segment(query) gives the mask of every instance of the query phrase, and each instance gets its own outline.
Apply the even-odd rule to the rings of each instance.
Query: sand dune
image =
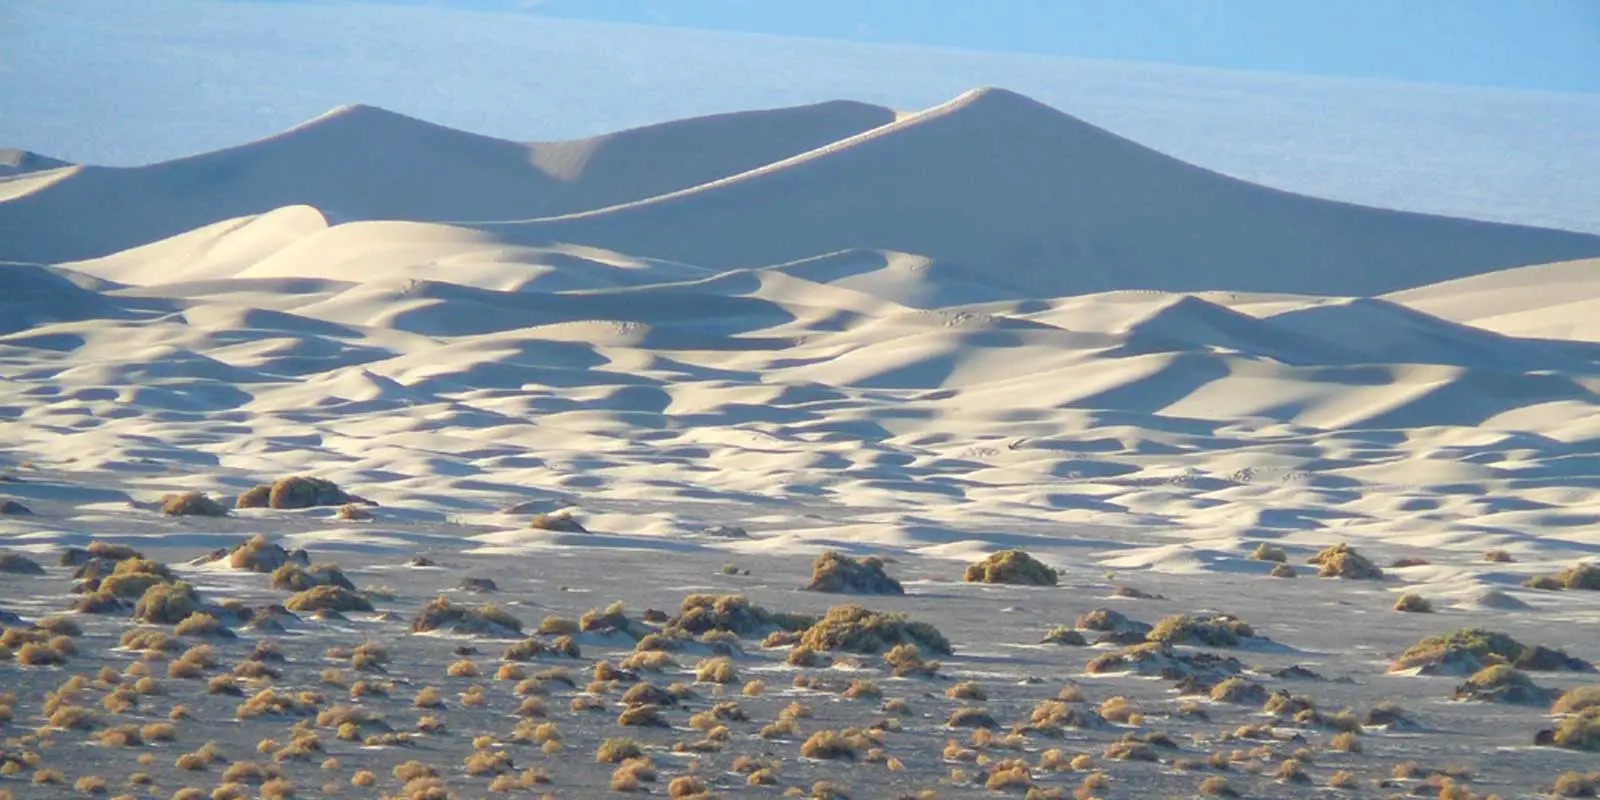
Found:
[[[1600,260],[1589,259],[1525,267],[1479,275],[1405,290],[1389,295],[1389,299],[1435,316],[1513,336],[1600,342]]]
[[[1424,733],[1363,730],[1367,757],[1443,764],[1441,753],[1498,755],[1474,761],[1473,790],[1524,791],[1558,754],[1528,745],[1550,706],[1445,702],[1457,680],[1386,672],[1388,658],[1423,636],[1480,625],[1596,659],[1597,593],[1526,586],[1600,551],[1600,260],[1530,263],[1597,251],[1595,238],[1350,207],[1268,191],[1189,167],[1006,92],[984,91],[886,125],[883,110],[848,103],[690,121],[564,145],[517,146],[355,106],[264,142],[133,171],[64,166],[1,179],[0,246],[20,254],[117,252],[48,264],[0,262],[0,501],[0,544],[51,566],[1,576],[5,613],[40,618],[79,600],[55,551],[101,538],[138,547],[205,593],[263,607],[286,597],[265,575],[189,559],[259,533],[341,563],[380,606],[327,617],[283,617],[281,686],[332,686],[348,675],[332,647],[367,639],[393,648],[391,720],[415,718],[414,688],[443,686],[453,735],[431,732],[406,749],[327,736],[328,762],[271,756],[306,786],[365,765],[400,777],[388,758],[467,763],[443,772],[472,797],[508,786],[471,766],[488,754],[517,752],[518,769],[555,767],[562,792],[598,793],[611,766],[584,777],[600,736],[678,737],[719,713],[653,732],[566,701],[567,689],[438,631],[416,635],[407,614],[438,597],[485,599],[528,622],[623,600],[626,608],[678,608],[687,593],[743,593],[771,610],[822,611],[842,598],[796,588],[819,550],[882,556],[909,596],[853,598],[878,610],[904,610],[952,635],[939,675],[987,683],[990,700],[878,669],[878,655],[804,671],[748,631],[728,663],[774,687],[738,695],[758,716],[709,731],[700,774],[723,788],[733,752],[793,753],[803,745],[756,732],[797,696],[819,708],[807,735],[888,709],[789,678],[873,675],[915,707],[883,742],[908,769],[788,758],[781,773],[791,789],[847,774],[855,796],[887,796],[912,785],[956,787],[941,704],[986,702],[1016,733],[973,742],[1001,764],[1012,739],[1088,752],[1129,728],[1094,723],[1060,737],[1027,710],[1065,684],[1098,698],[1124,697],[1187,744],[1145,765],[1098,755],[1122,796],[1189,796],[1205,754],[1249,723],[1303,738],[1320,772],[1355,764],[1334,746],[1331,719],[1195,698],[1196,687],[1089,668],[1112,649],[1038,644],[1047,630],[1099,605],[1145,620],[1209,610],[1238,615],[1271,640],[1205,641],[1213,664],[1333,710],[1399,698],[1430,726]],[[149,706],[120,708],[102,680],[72,688],[37,653],[61,647],[77,671],[128,666],[125,611],[81,616],[83,635],[23,643],[15,657],[17,720],[57,722],[75,692],[112,720],[149,722]],[[234,509],[226,516],[163,516],[166,493],[197,490],[231,502],[262,482],[294,473],[332,479],[376,506]],[[196,704],[178,741],[213,739],[204,720],[234,719],[219,736],[238,754],[284,727],[186,679],[185,656],[163,669],[158,690]],[[471,703],[459,658],[497,671],[482,695],[561,724],[562,754],[512,744],[504,710]],[[1052,588],[963,583],[963,564],[1017,547],[1060,571]],[[635,638],[574,623],[582,654],[537,653],[527,671],[605,659],[627,667]],[[1349,543],[1388,571],[1386,580],[1319,580],[1305,562],[1332,543]],[[1250,797],[1314,796],[1323,785],[1276,780],[1253,758],[1226,773]],[[95,771],[191,779],[107,738],[94,748]],[[693,661],[736,634],[678,640],[651,681],[695,680]],[[265,634],[218,607],[238,634],[189,651],[236,661]],[[576,215],[497,224],[462,219],[568,204],[608,206]],[[1280,550],[1299,578],[1251,555],[1264,543]],[[1040,768],[1027,779],[1055,789],[1081,777]],[[1419,594],[1434,613],[1394,613],[1400,594]],[[384,697],[350,686],[353,707],[383,709]],[[36,748],[59,765],[84,748]],[[663,771],[688,762],[652,744]]]
[[[309,205],[336,221],[381,219],[427,221],[545,216],[616,204],[703,183],[809,150],[891,120],[894,112],[865,104],[841,102],[682,121],[576,141],[526,145],[457,131],[368,106],[345,106],[273,137],[232,148],[138,168],[74,167],[56,179],[8,193],[0,186],[0,260],[55,262],[97,257],[225,220],[265,213],[283,206]]]
[[[200,212],[231,213],[223,195],[249,199],[245,212],[111,254],[49,266],[0,266],[1,452],[82,474],[136,476],[149,491],[178,486],[228,492],[270,475],[306,469],[352,484],[401,520],[459,519],[503,531],[479,539],[484,548],[575,547],[581,536],[507,533],[501,509],[532,498],[567,497],[604,532],[670,544],[719,523],[759,530],[738,548],[797,550],[827,546],[896,548],[930,557],[963,557],[1014,542],[1132,569],[1233,572],[1259,537],[1307,548],[1339,538],[1391,550],[1414,540],[1467,559],[1490,546],[1549,561],[1600,546],[1589,523],[1599,521],[1600,353],[1589,309],[1599,285],[1595,260],[1520,266],[1595,247],[1588,237],[1348,207],[1256,188],[1181,164],[1006,92],[988,91],[849,137],[879,122],[879,109],[846,104],[699,120],[553,148],[493,142],[356,107],[262,143],[118,175],[172,192],[125,197],[168,225]],[[20,201],[99,203],[53,221],[58,232],[105,242],[151,228],[72,168],[9,179],[55,181]],[[560,194],[590,202],[655,195],[579,215],[492,225],[416,220],[422,210],[447,220]],[[267,175],[274,164],[315,162],[354,141],[384,158],[352,165],[368,178]],[[751,146],[718,160],[643,168],[659,152],[683,153],[747,129]],[[775,149],[793,156],[679,191],[660,192]],[[381,189],[394,218],[348,220],[339,211]],[[1083,525],[1117,532],[1102,546],[1068,533]],[[225,163],[241,170],[225,185],[195,177]],[[405,153],[425,169],[396,173],[387,158]]]
[[[70,166],[69,162],[64,161],[29,151],[13,148],[0,148],[0,178]]]
[[[1600,237],[1375,210],[1296,196],[1244,183],[1177,161],[1011,92],[987,89],[968,93],[946,104],[805,154],[730,178],[619,207],[493,229],[518,242],[582,242],[632,253],[720,268],[761,266],[857,248],[879,248],[914,253],[940,261],[987,264],[986,274],[1009,285],[1055,296],[1135,287],[1183,292],[1214,289],[1365,295],[1516,266],[1600,254]]]

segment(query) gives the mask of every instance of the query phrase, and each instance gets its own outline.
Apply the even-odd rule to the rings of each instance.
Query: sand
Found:
[[[827,601],[796,592],[809,557],[825,549],[894,556],[913,596],[897,604],[958,631],[953,670],[1011,683],[1043,670],[1056,685],[1083,665],[1028,654],[1044,628],[1107,601],[1113,581],[1163,594],[1141,617],[1205,607],[1239,613],[1303,656],[1371,690],[1318,689],[1341,704],[1439,696],[1438,684],[1383,675],[1383,661],[1419,635],[1483,623],[1595,660],[1600,594],[1524,589],[1522,581],[1592,557],[1599,545],[1599,237],[1349,206],[1267,190],[1189,166],[1002,90],[982,90],[914,115],[846,103],[700,119],[559,145],[514,145],[355,105],[258,143],[137,169],[66,166],[0,179],[0,227],[30,233],[5,239],[0,276],[0,490],[35,513],[0,517],[0,542],[39,555],[100,535],[186,559],[258,532],[338,561],[367,583],[399,584],[402,613],[470,573],[491,573],[530,616],[616,600],[661,606],[692,590],[750,591],[775,608],[825,609]],[[239,510],[222,520],[166,519],[152,509],[166,492],[201,490],[228,501],[261,481],[301,473],[326,477],[377,503],[370,521],[335,520],[332,510]],[[1566,756],[1527,748],[1542,711],[1496,709],[1497,725],[1444,737],[1434,760],[1485,758],[1488,785],[1515,786]],[[1268,541],[1300,564],[1323,546],[1347,541],[1384,566],[1403,556],[1426,559],[1378,583],[1274,578],[1247,554]],[[1060,569],[1069,592],[984,594],[958,582],[963,563],[1016,547]],[[450,567],[420,583],[389,572],[420,551]],[[529,529],[530,514],[562,508],[588,532]],[[1431,597],[1439,613],[1407,616],[1388,609],[1405,590]],[[64,607],[68,572],[56,571],[44,595]],[[401,633],[377,618],[356,627],[367,637]],[[754,567],[749,581],[715,571],[726,560]],[[233,577],[214,593],[266,591]],[[558,582],[593,594],[577,601],[550,590]],[[1328,630],[1334,612],[1372,620]],[[1026,615],[1023,629],[993,625],[1006,613]],[[1437,710],[1443,728],[1475,713]],[[652,581],[615,580],[633,570],[654,570]],[[1422,757],[1391,742],[1383,758]]]

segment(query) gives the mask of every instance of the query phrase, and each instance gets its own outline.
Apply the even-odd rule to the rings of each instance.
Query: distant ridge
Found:
[[[812,149],[893,120],[892,110],[860,103],[833,103],[696,118],[569,142],[522,144],[459,131],[370,106],[346,105],[276,135],[255,142],[166,162],[132,168],[78,167],[65,177],[0,200],[0,260],[53,263],[91,258],[142,245],[220,221],[263,213],[288,205],[311,205],[335,221],[385,219],[420,221],[521,218],[554,215],[625,202],[714,180]]]
[[[0,148],[0,178],[15,175],[70,166],[68,162],[25,150],[13,148]]]
[[[1368,208],[1306,197],[1247,183],[1179,161],[1007,90],[988,88],[967,92],[949,103],[745,174],[618,207],[486,228],[521,243],[574,242],[720,269],[782,263],[849,249],[889,249],[982,268],[996,281],[1053,296],[1125,288],[1371,294],[1527,264],[1600,255],[1600,237]]]

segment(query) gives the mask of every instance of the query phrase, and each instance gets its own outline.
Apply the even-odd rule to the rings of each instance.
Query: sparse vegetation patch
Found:
[[[1045,565],[1022,550],[1008,550],[992,554],[984,560],[967,567],[962,579],[967,582],[1047,586],[1057,586],[1059,576],[1056,570]]]

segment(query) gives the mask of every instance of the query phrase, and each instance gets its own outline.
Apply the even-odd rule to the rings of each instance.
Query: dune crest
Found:
[[[83,166],[52,181],[0,188],[0,259],[46,263],[95,258],[229,219],[263,214],[288,205],[310,205],[331,219],[437,221],[548,216],[621,203],[741,172],[893,120],[893,111],[861,103],[837,102],[685,120],[568,142],[524,144],[459,131],[372,106],[345,105],[278,134],[238,146],[146,166],[125,168]]]

